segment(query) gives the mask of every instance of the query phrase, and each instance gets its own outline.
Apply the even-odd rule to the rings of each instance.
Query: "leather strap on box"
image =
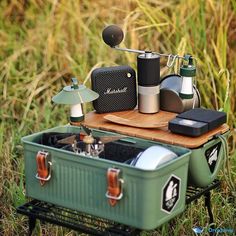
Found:
[[[112,206],[115,206],[117,202],[117,200],[121,199],[123,194],[122,193],[122,183],[121,179],[119,179],[120,170],[119,169],[109,168],[107,172],[107,185],[108,183],[107,189],[107,193],[106,195],[109,200],[109,204]]]
[[[39,181],[41,186],[43,186],[45,184],[45,180],[40,180],[42,179],[46,179],[49,175],[49,172],[47,162],[47,158],[48,154],[47,152],[39,151],[36,156],[37,168],[37,173],[39,178],[41,178]]]

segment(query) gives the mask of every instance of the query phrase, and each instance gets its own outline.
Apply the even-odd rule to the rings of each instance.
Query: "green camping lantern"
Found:
[[[193,88],[193,79],[196,75],[196,68],[194,64],[193,63],[193,59],[191,55],[187,55],[185,56],[188,61],[188,64],[185,64],[180,67],[180,75],[182,78],[182,85],[181,90],[179,94],[182,99],[192,99],[194,95]]]
[[[76,78],[72,78],[72,84],[73,85],[64,87],[63,90],[53,97],[52,100],[54,103],[61,104],[69,105],[71,106],[70,115],[70,121],[71,123],[75,123],[80,122],[84,120],[84,116],[82,106],[83,103],[90,102],[98,98],[99,96],[98,94],[90,89],[89,89],[84,85],[79,85],[77,80]]]

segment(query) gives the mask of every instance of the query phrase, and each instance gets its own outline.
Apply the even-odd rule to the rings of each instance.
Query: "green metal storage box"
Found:
[[[29,136],[23,137],[25,165],[26,189],[26,195],[33,198],[101,217],[134,227],[147,230],[154,229],[183,211],[185,207],[185,202],[188,172],[189,158],[191,151],[187,149],[170,145],[163,144],[138,138],[134,138],[128,137],[123,140],[125,145],[137,147],[144,149],[157,144],[164,146],[175,152],[178,157],[154,170],[144,170],[122,163],[105,159],[87,158],[71,152],[46,146],[39,144],[39,140],[43,132],[40,132]],[[108,168],[116,168],[120,170],[123,183],[123,196],[114,207],[110,206],[105,195],[107,191],[107,181],[106,176]],[[51,179],[43,186],[41,186],[35,176],[37,171],[36,158],[36,153],[43,150],[49,152],[52,165]],[[80,128],[72,126],[63,126],[43,131],[46,132],[80,132]],[[114,133],[97,130],[92,130],[95,135],[114,135]],[[170,190],[175,184],[175,192],[169,197]]]
[[[188,182],[190,185],[194,185],[198,187],[205,187],[210,184],[216,179],[218,174],[220,170],[223,166],[223,161],[227,156],[223,149],[227,149],[227,145],[226,140],[229,135],[230,131],[228,131],[223,134],[217,136],[200,147],[199,148],[191,149],[191,154],[189,164],[189,169]]]

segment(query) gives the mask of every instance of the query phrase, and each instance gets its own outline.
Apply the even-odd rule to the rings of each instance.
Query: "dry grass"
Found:
[[[29,133],[58,125],[67,123],[67,108],[58,106],[54,108],[51,103],[51,97],[64,85],[68,83],[72,74],[82,81],[87,78],[92,69],[103,65],[128,64],[136,68],[136,56],[131,54],[113,51],[101,41],[101,31],[107,24],[120,24],[127,35],[122,46],[143,49],[152,49],[166,53],[180,53],[189,52],[198,58],[198,66],[197,83],[201,93],[203,105],[209,108],[222,109],[228,114],[228,122],[232,130],[235,126],[236,106],[235,94],[236,90],[236,0],[195,0],[181,1],[171,0],[167,1],[151,0],[92,1],[82,0],[2,0],[0,4],[0,113],[0,209],[0,235],[26,235],[26,220],[15,213],[15,207],[25,201],[24,195],[23,156],[20,138]],[[236,228],[234,221],[235,217],[235,190],[226,185],[220,193],[214,193],[214,212],[217,216],[216,222],[217,226]],[[200,203],[196,207],[192,207],[176,221],[176,225],[164,225],[159,231],[155,231],[152,235],[169,235],[170,231],[174,235],[190,235],[192,225],[206,225],[207,219],[204,212],[199,211]],[[38,226],[37,235],[74,235],[74,233],[58,227]],[[236,166],[234,146],[235,142],[235,131],[230,143],[231,147],[230,173],[222,174],[223,179],[228,180],[230,175],[235,184]],[[162,75],[170,72],[163,67]],[[166,62],[162,60],[163,66]]]

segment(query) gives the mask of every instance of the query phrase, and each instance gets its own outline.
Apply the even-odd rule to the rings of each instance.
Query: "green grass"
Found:
[[[227,167],[220,174],[224,187],[213,195],[213,210],[216,217],[216,227],[232,227],[236,229],[235,220],[236,159],[235,146],[236,86],[236,0],[197,0],[181,1],[172,0],[166,1],[138,0],[122,1],[50,0],[2,0],[0,5],[0,138],[0,235],[25,235],[27,231],[27,222],[25,218],[15,213],[15,207],[25,201],[24,192],[24,169],[23,152],[20,138],[24,135],[68,122],[68,108],[63,106],[52,106],[51,99],[64,85],[68,84],[72,75],[76,76],[80,81],[84,81],[94,68],[106,65],[129,64],[136,68],[136,55],[111,50],[101,41],[101,31],[107,24],[119,24],[125,30],[126,36],[122,46],[141,49],[152,49],[165,53],[175,53],[182,54],[186,52],[193,54],[198,59],[197,84],[202,96],[202,105],[209,108],[222,109],[227,112],[229,125],[232,130],[232,137],[230,141],[230,160]],[[145,235],[192,235],[192,226],[207,226],[208,219],[203,206],[203,201],[197,203],[188,208],[186,212],[179,217],[155,231],[143,233]],[[54,227],[47,225],[38,225],[35,235],[76,235],[76,233],[59,227]],[[167,70],[164,66],[166,62],[163,58],[161,74],[165,75],[178,69]]]

